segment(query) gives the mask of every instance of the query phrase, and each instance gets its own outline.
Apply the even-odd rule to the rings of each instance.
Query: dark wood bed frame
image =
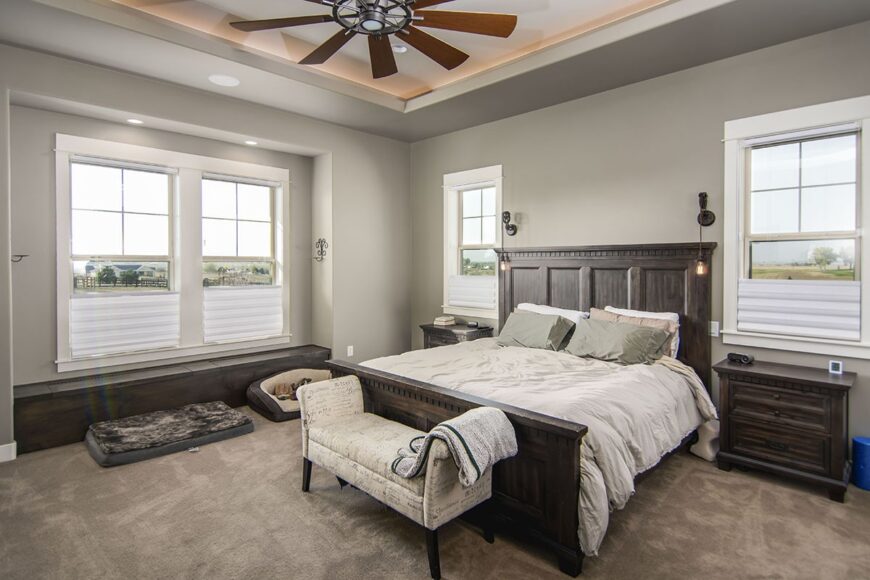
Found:
[[[361,379],[368,411],[425,431],[442,421],[479,406],[492,406],[504,410],[515,428],[519,447],[518,455],[495,466],[493,474],[493,500],[495,513],[536,537],[555,551],[561,571],[573,576],[580,574],[584,555],[578,541],[578,508],[581,465],[578,447],[587,430],[586,426],[342,361],[328,361],[336,375],[355,374]],[[711,368],[708,326],[710,315],[710,276],[697,276],[695,269],[699,244],[668,244],[496,250],[509,266],[500,273],[500,325],[520,302],[528,302],[584,311],[611,306],[659,312],[678,312],[681,316],[681,342],[679,358],[695,369],[709,389]],[[708,263],[716,243],[704,243],[700,249]]]

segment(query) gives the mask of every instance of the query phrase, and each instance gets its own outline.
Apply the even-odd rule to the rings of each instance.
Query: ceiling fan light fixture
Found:
[[[382,31],[386,26],[386,18],[382,11],[376,10],[370,10],[363,14],[360,25],[368,32],[376,33]]]

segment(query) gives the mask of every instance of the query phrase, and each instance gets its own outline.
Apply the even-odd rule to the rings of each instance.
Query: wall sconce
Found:
[[[705,191],[698,194],[698,200],[700,211],[697,217],[697,221],[699,225],[699,250],[696,262],[696,275],[701,276],[706,276],[709,272],[709,265],[703,255],[703,228],[708,227],[714,223],[716,219],[715,213],[707,209],[708,203],[708,195]]]
[[[508,211],[504,211],[502,214],[502,220],[504,227],[505,233],[509,236],[515,236],[518,228],[516,224],[511,224],[511,213]]]
[[[329,246],[325,238],[319,238],[315,243],[315,255],[313,259],[318,262],[324,261],[327,252],[326,251]]]

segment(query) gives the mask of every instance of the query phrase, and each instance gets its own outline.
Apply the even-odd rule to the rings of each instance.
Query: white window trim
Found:
[[[502,205],[503,169],[500,165],[446,174],[443,178],[444,202],[444,265],[442,310],[446,314],[495,320],[499,318],[498,306],[494,309],[483,309],[448,306],[448,278],[459,272],[459,214],[460,208],[458,191],[478,185],[487,185],[494,184],[496,189],[496,238],[495,247],[501,247],[503,229],[501,221]]]
[[[290,325],[290,262],[284,251],[283,234],[290,219],[289,213],[290,177],[287,169],[69,135],[57,134],[55,150],[57,254],[57,369],[60,373],[190,357],[232,353],[258,348],[289,346],[291,342]],[[179,347],[74,359],[71,355],[69,341],[69,302],[73,294],[71,265],[69,258],[71,249],[70,196],[70,160],[71,156],[87,156],[129,164],[133,162],[177,169],[171,213],[177,217],[172,225],[174,242],[173,252],[174,288],[181,296],[181,336]],[[271,184],[275,189],[274,240],[276,271],[276,285],[282,286],[283,328],[279,336],[235,341],[231,343],[203,344],[203,298],[201,274],[202,257],[201,212],[201,180],[204,175],[215,174],[244,181]]]
[[[870,185],[870,96],[865,96],[725,122],[724,130],[724,163],[725,167],[723,257],[724,276],[723,309],[724,323],[722,332],[724,344],[870,359],[870,308],[863,307],[870,294],[870,254],[867,247],[860,248],[861,293],[862,297],[861,326],[861,338],[860,342],[784,336],[737,331],[737,301],[738,283],[743,271],[746,191],[745,168],[745,148],[779,136],[796,137],[821,133],[821,129],[837,130],[848,124],[860,129],[859,196],[860,228],[858,232],[863,246],[868,243],[864,229],[870,222]]]

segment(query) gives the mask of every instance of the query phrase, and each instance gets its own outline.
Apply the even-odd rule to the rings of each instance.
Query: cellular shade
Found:
[[[770,280],[744,279],[739,281],[738,298],[738,330],[742,331],[843,340],[860,340],[860,281]]]
[[[451,276],[448,280],[448,306],[494,310],[497,306],[497,283],[496,276]]]
[[[243,339],[262,338],[281,335],[283,330],[282,288],[269,286],[265,287],[215,288],[204,289],[204,342],[219,342]]]
[[[70,300],[70,346],[72,357],[84,357],[174,347],[179,345],[180,306],[177,292],[155,295],[133,295],[76,297]]]

